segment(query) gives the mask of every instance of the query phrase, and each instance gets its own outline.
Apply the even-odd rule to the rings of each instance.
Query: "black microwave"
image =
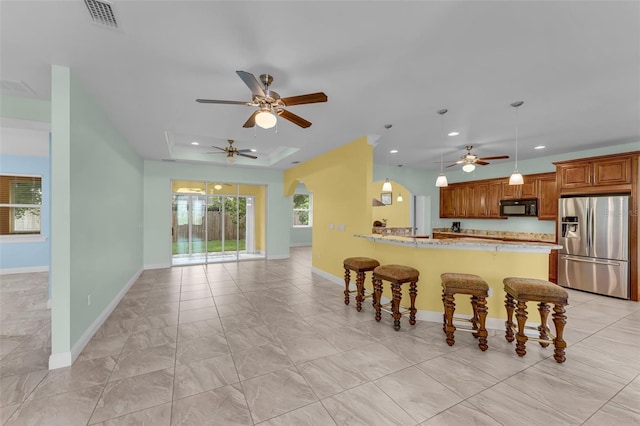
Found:
[[[500,216],[538,216],[537,199],[516,199],[500,200]]]

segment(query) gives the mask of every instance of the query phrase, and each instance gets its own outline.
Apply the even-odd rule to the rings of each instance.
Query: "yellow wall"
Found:
[[[372,197],[376,194],[378,199],[382,182],[372,183],[372,159],[373,147],[367,143],[367,138],[361,138],[286,171],[284,175],[284,186],[286,195],[293,195],[297,185],[301,180],[313,194],[314,198],[312,247],[313,267],[340,280],[344,276],[343,261],[346,257],[363,256],[375,258],[382,264],[400,264],[414,267],[420,271],[416,309],[424,311],[442,312],[440,274],[446,272],[469,273],[479,275],[489,283],[495,293],[488,300],[489,317],[505,319],[504,298],[502,279],[509,276],[520,276],[543,279],[548,279],[548,254],[440,249],[422,249],[370,242],[363,238],[354,237],[354,234],[370,234],[376,208],[371,207]],[[468,296],[458,296],[455,311],[459,314],[472,314]],[[390,220],[389,226],[396,226],[392,220],[402,224],[401,219],[392,219],[392,215],[385,213],[384,217]],[[529,310],[532,319],[536,316],[535,305],[531,303]],[[367,274],[366,287],[371,288],[371,276]],[[406,211],[398,214],[405,215],[408,224],[408,201]],[[390,293],[386,284],[384,294],[389,299]],[[394,183],[394,193],[401,185]],[[344,232],[338,229],[339,225],[344,225]],[[392,207],[379,207],[376,209],[387,209]],[[403,306],[409,300],[405,296]]]
[[[410,193],[405,187],[394,181],[391,181],[392,187],[392,204],[383,206],[372,206],[372,222],[376,220],[382,221],[383,218],[387,220],[387,227],[407,227],[411,226],[410,221]],[[380,200],[383,181],[374,182],[370,187],[370,198],[375,198]],[[398,194],[402,194],[403,198],[402,202],[397,201]]]
[[[266,219],[266,185],[241,185],[239,187],[239,193],[242,195],[253,195],[255,204],[254,207],[255,218],[254,223],[254,233],[255,249],[257,250],[264,251],[266,247],[265,233]]]
[[[515,276],[543,279],[548,279],[548,254],[447,249],[423,249],[371,242],[367,241],[366,255],[375,258],[382,264],[399,264],[414,267],[420,271],[416,301],[416,306],[418,310],[441,312],[443,308],[441,296],[442,289],[440,275],[447,272],[477,274],[486,281],[493,290],[493,295],[487,299],[488,316],[495,318],[506,318],[504,303],[504,293],[502,280],[506,277]],[[468,295],[457,295],[456,300],[456,314],[472,314]],[[530,303],[528,309],[531,320],[535,322],[539,318],[535,303]],[[403,306],[408,305],[408,284],[403,287]],[[388,284],[383,284],[384,296],[390,299],[391,295]],[[367,275],[365,287],[371,289],[371,275]]]
[[[370,187],[372,181],[373,147],[367,142],[367,138],[363,137],[285,171],[284,184],[286,195],[293,195],[298,182],[302,181],[313,194],[312,266],[337,277],[343,276],[342,262],[345,257],[363,255],[366,240],[354,238],[353,234],[370,233],[372,225]],[[344,231],[338,228],[344,225]]]

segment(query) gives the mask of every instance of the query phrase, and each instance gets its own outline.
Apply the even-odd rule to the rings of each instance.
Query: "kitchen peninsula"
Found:
[[[370,244],[367,256],[375,258],[382,264],[399,264],[413,267],[420,271],[416,304],[418,311],[417,319],[438,322],[442,320],[443,309],[441,295],[440,275],[446,272],[467,273],[481,276],[490,285],[490,296],[487,300],[488,313],[487,328],[502,329],[506,315],[504,304],[503,278],[513,276],[543,279],[548,279],[548,256],[551,250],[560,248],[555,243],[518,241],[503,241],[480,238],[448,238],[438,239],[391,235],[371,234],[357,234],[353,237],[367,239]],[[455,312],[465,315],[471,316],[471,308],[461,297]],[[532,301],[527,309],[531,313],[536,313],[536,305]],[[391,298],[389,289],[385,288],[384,297]],[[364,285],[370,286],[370,281]]]

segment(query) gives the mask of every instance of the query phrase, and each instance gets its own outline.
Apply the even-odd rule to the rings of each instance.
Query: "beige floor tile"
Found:
[[[212,335],[181,341],[179,342],[176,358],[176,365],[184,365],[199,360],[211,358],[217,356],[229,354],[229,349],[225,337],[222,335]]]
[[[13,414],[20,406],[20,404],[16,404],[12,405],[4,406],[0,407],[0,424],[4,425],[5,423]]]
[[[15,351],[3,357],[0,366],[0,377],[4,377],[12,375],[16,375],[48,369],[48,362],[50,354],[50,350],[46,349],[38,349],[40,350],[20,352]]]
[[[94,423],[95,426],[170,426],[171,422],[171,404],[167,403],[119,417],[99,423]]]
[[[415,366],[445,386],[454,393],[463,398],[467,398],[490,387],[499,382],[498,379],[482,371],[480,368],[460,361],[460,360],[455,352],[448,355],[431,359]]]
[[[173,367],[175,365],[176,349],[176,344],[166,344],[168,345],[157,346],[130,352],[122,353],[118,359],[118,361],[109,378],[110,382],[120,380],[129,377],[148,373]]]
[[[5,426],[24,425],[73,426],[86,425],[98,400],[102,391],[102,385],[52,396],[40,399],[36,399],[23,403],[10,418]]]
[[[386,375],[400,370],[410,366],[409,362],[399,357],[380,343],[374,343],[349,350],[343,354],[348,358],[361,372],[371,380],[377,379]]]
[[[415,421],[409,415],[381,390],[372,383],[367,383],[334,396],[321,400],[324,406],[338,425],[350,424],[367,425],[400,425],[405,426],[414,425]]]
[[[245,380],[257,376],[262,375],[291,366],[292,362],[285,352],[280,346],[273,344],[269,344],[242,351],[232,353],[232,357],[237,368],[240,379]]]
[[[189,425],[198,426],[208,424],[233,425],[250,425],[254,424],[247,406],[245,398],[239,386],[230,385],[221,388],[209,391],[175,401],[173,402],[172,425],[176,425],[185,426]]]
[[[317,396],[322,399],[366,383],[368,379],[343,353],[325,357],[306,363],[298,365],[297,368],[312,388]]]
[[[421,426],[448,426],[461,425],[492,426],[502,426],[502,424],[488,415],[480,411],[470,404],[463,402],[444,411],[422,423]]]
[[[317,401],[317,398],[302,376],[294,369],[282,369],[271,373],[243,381],[242,386],[254,422],[258,422],[275,417]]]
[[[239,382],[239,378],[233,360],[229,354],[202,360],[175,367],[175,377],[173,398],[178,399]]]
[[[325,426],[336,425],[336,424],[330,415],[320,402],[316,402],[273,418],[264,422],[260,423],[260,426],[288,426],[292,425],[301,426]]]
[[[107,384],[96,406],[90,420],[90,424],[104,421],[166,403],[171,402],[174,375],[172,369],[168,369],[128,378]]]
[[[122,351],[127,352],[168,344],[172,344],[176,343],[177,337],[177,326],[169,326],[169,327],[149,329],[138,333],[131,334],[126,341]]]
[[[179,320],[179,324],[182,324],[197,321],[201,321],[211,319],[215,319],[219,318],[218,310],[214,307],[209,307],[207,308],[203,308],[188,310],[180,312]]]
[[[0,407],[3,407],[15,404],[22,403],[27,397],[38,385],[47,374],[48,370],[41,369],[41,370],[3,377],[0,378]]]
[[[187,340],[199,337],[209,336],[217,334],[224,334],[224,332],[220,320],[216,318],[207,320],[190,322],[178,325],[178,340],[180,341]]]

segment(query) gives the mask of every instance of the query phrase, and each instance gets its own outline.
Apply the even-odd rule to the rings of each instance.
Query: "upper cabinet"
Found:
[[[574,161],[555,162],[559,182],[560,194],[584,194],[604,192],[630,191],[632,184],[632,165],[633,153],[611,155]]]
[[[558,197],[556,187],[556,176],[554,172],[548,173],[524,176],[525,183],[521,185],[508,185],[508,178],[491,179],[451,184],[447,187],[440,188],[440,218],[447,218],[506,219],[500,215],[500,199],[509,199],[538,198],[539,220],[556,220]]]
[[[501,199],[520,199],[537,198],[538,194],[538,183],[537,179],[532,179],[531,176],[525,176],[524,179],[524,184],[520,185],[509,185],[508,179],[502,181],[502,195]]]

